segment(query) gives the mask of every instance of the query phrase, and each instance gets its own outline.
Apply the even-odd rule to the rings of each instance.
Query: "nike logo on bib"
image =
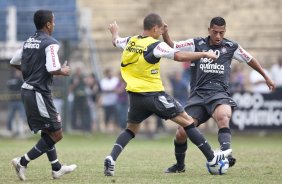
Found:
[[[131,63],[129,63],[125,64],[121,63],[121,67],[125,67],[131,64],[137,63],[135,62]]]

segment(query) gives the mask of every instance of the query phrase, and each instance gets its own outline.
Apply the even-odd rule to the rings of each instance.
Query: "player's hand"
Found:
[[[68,76],[70,75],[70,71],[71,71],[69,66],[67,66],[68,62],[69,61],[65,61],[62,66],[61,69],[61,70],[63,74],[63,75]]]
[[[119,29],[116,21],[112,22],[114,23],[109,24],[109,27],[108,28],[111,33],[114,34],[118,33],[118,31]]]
[[[204,52],[205,56],[205,58],[208,58],[214,61],[219,57],[214,53],[216,52]]]
[[[168,32],[168,25],[165,23],[164,22],[163,34],[167,34]]]
[[[270,90],[273,91],[275,90],[276,86],[274,82],[273,80],[272,82],[272,80],[268,78],[267,80],[266,78],[266,83]]]

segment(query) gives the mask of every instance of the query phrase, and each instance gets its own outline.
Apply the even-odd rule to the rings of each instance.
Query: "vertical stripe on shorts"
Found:
[[[41,116],[43,117],[50,118],[49,114],[47,110],[47,108],[44,101],[42,96],[41,93],[37,92],[36,93],[36,100],[39,111]]]

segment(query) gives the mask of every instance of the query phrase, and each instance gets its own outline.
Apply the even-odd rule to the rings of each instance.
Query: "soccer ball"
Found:
[[[225,158],[221,160],[218,162],[219,163],[212,166],[209,165],[207,161],[206,166],[207,168],[209,173],[213,175],[221,175],[225,174],[228,170],[229,166],[229,162],[227,158]]]

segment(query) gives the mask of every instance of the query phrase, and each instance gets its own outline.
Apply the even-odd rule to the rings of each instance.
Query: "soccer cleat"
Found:
[[[62,165],[60,170],[58,171],[52,171],[52,175],[53,179],[57,179],[63,176],[64,175],[69,173],[73,171],[77,168],[77,165],[73,164],[71,165]]]
[[[233,149],[228,149],[224,151],[218,150],[219,151],[214,151],[214,158],[212,160],[207,162],[210,166],[214,166],[216,164],[221,160],[228,157],[230,154],[231,156],[232,150]]]
[[[185,172],[185,165],[181,166],[180,166],[176,164],[173,165],[165,170],[164,172],[167,173],[178,173]]]
[[[232,157],[234,156],[229,155],[227,158],[229,162],[229,167],[230,167],[234,166],[236,162],[236,158]]]
[[[115,162],[112,158],[111,156],[107,156],[104,162],[104,172],[105,176],[114,176]]]
[[[15,158],[11,161],[14,168],[15,168],[17,176],[19,177],[19,179],[23,181],[26,180],[25,174],[26,168],[26,166],[21,166],[20,163],[20,159],[22,158],[18,157],[16,158]]]

